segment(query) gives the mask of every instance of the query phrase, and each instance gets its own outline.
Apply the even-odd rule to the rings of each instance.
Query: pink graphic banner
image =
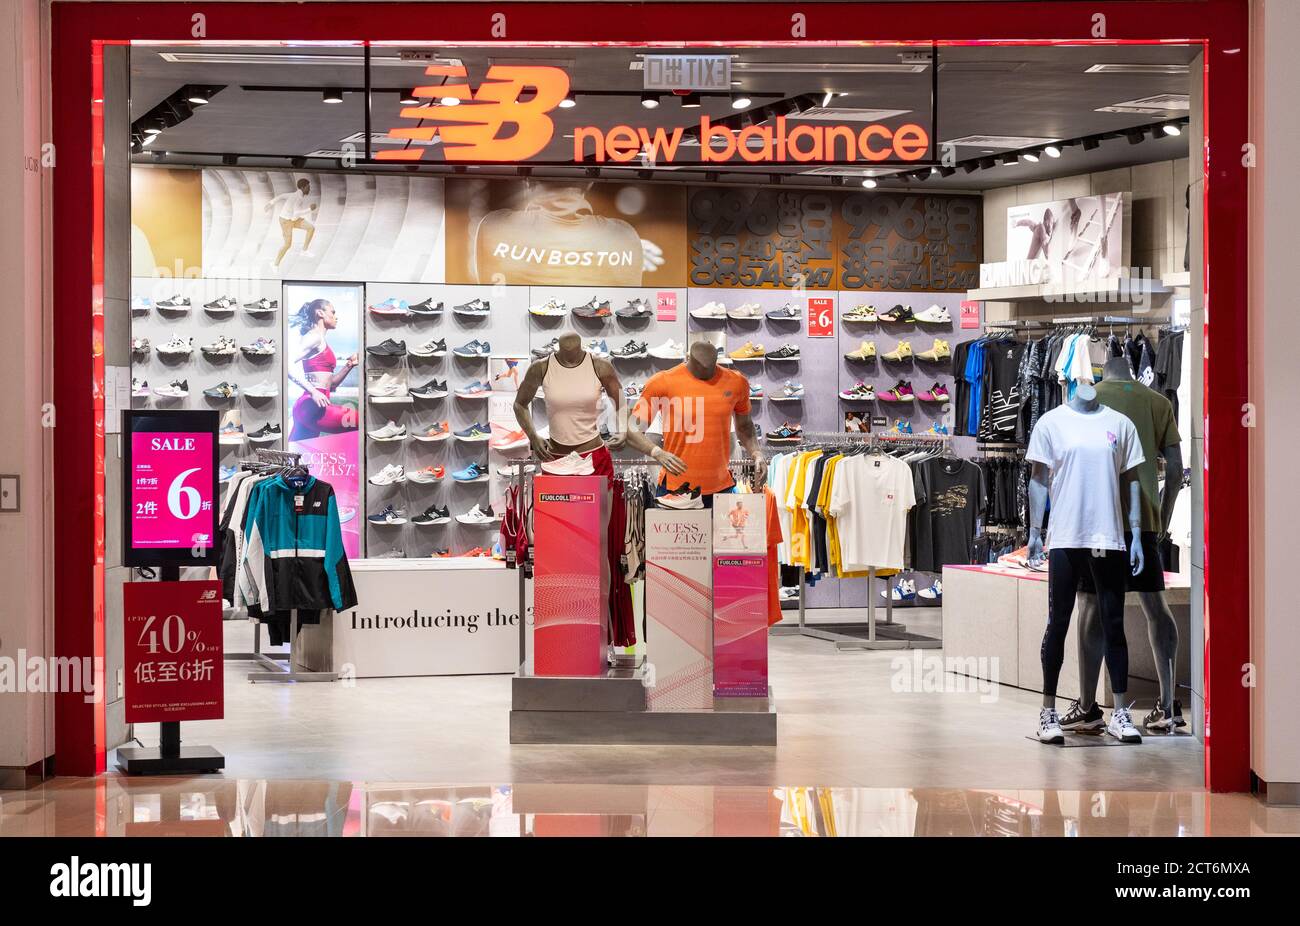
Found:
[[[714,556],[713,563],[714,659],[714,697],[766,697],[768,693],[767,619],[767,556],[726,554]]]
[[[364,519],[361,514],[360,479],[360,457],[361,451],[356,432],[343,432],[288,443],[288,450],[302,454],[302,462],[313,476],[331,485],[334,489],[339,512],[344,550],[349,559],[359,558],[361,554],[360,530]]]
[[[609,640],[608,625],[609,572],[605,548],[609,507],[606,476],[560,476],[539,474],[534,481],[534,674],[541,676],[598,676],[604,671]]]
[[[646,579],[645,593],[647,658],[654,671],[654,682],[648,692],[648,705],[652,711],[702,710],[713,707],[711,512],[703,509],[693,510],[652,509],[645,511]]]
[[[132,544],[137,549],[158,549],[211,548],[214,542],[211,529],[214,500],[211,496],[214,482],[213,461],[213,434],[206,432],[137,431],[132,433],[131,492]]]

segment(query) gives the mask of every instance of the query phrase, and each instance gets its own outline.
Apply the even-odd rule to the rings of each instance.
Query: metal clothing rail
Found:
[[[877,620],[875,599],[877,570],[872,566],[868,570],[867,639],[807,625],[806,572],[800,568],[798,591],[798,626],[789,628],[774,627],[771,632],[775,635],[797,635],[834,642],[838,651],[861,650],[933,649],[942,647],[941,641],[925,637],[881,636],[881,632],[906,635],[906,626],[893,620],[893,590],[886,581],[886,614],[883,622]],[[951,436],[938,434],[894,435],[865,432],[806,432],[804,436],[806,444],[791,445],[794,450],[814,448],[819,445],[850,446],[866,444],[873,448],[886,445],[901,447],[931,448],[948,444]],[[856,623],[826,623],[825,628],[860,626]]]

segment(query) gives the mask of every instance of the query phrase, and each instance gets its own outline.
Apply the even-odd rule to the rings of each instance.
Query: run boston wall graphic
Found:
[[[124,520],[123,564],[130,566],[169,565],[213,565],[218,551],[215,544],[218,522],[218,469],[216,433],[219,413],[205,410],[128,410],[123,413],[125,497],[130,509]]]

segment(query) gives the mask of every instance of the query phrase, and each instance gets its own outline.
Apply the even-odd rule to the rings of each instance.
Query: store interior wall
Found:
[[[1277,784],[1291,783],[1292,800],[1300,794],[1300,738],[1297,734],[1296,706],[1300,701],[1300,625],[1295,616],[1295,530],[1300,518],[1300,496],[1292,484],[1300,445],[1293,403],[1300,390],[1300,366],[1295,361],[1295,346],[1300,340],[1300,314],[1294,309],[1296,216],[1300,211],[1300,194],[1294,173],[1300,158],[1300,113],[1294,105],[1294,89],[1300,85],[1300,61],[1294,52],[1300,37],[1300,5],[1288,0],[1254,0],[1251,27],[1251,141],[1257,160],[1250,173],[1251,256],[1250,277],[1250,398],[1255,407],[1255,426],[1248,431],[1251,472],[1251,574],[1245,582],[1251,598],[1251,653],[1255,683],[1252,693],[1251,770],[1268,784],[1270,801],[1278,794]]]
[[[0,54],[0,79],[8,91],[0,97],[0,123],[8,129],[0,135],[0,201],[5,204],[6,220],[0,224],[0,279],[5,282],[5,299],[0,301],[0,364],[5,388],[0,389],[0,422],[4,422],[4,438],[0,443],[0,476],[20,475],[19,512],[0,511],[0,658],[17,659],[20,651],[37,658],[53,654],[52,572],[50,562],[53,497],[49,478],[53,430],[42,426],[42,404],[49,393],[51,370],[44,278],[47,232],[42,216],[48,203],[50,168],[42,163],[42,139],[48,138],[46,74],[41,3],[37,0],[12,0],[0,13],[4,34],[10,36]],[[0,696],[0,788],[24,785],[54,751],[53,696],[5,690]]]

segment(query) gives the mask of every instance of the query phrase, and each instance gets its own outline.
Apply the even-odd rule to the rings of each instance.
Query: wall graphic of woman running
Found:
[[[293,365],[302,364],[301,379],[290,369],[287,378],[303,390],[292,409],[293,424],[289,436],[290,441],[306,440],[328,434],[356,431],[359,425],[359,413],[355,405],[335,403],[330,397],[358,364],[358,356],[355,352],[345,360],[340,369],[335,355],[327,340],[328,332],[338,327],[336,309],[330,301],[318,298],[303,305],[290,321],[298,330],[301,337],[292,358]]]

